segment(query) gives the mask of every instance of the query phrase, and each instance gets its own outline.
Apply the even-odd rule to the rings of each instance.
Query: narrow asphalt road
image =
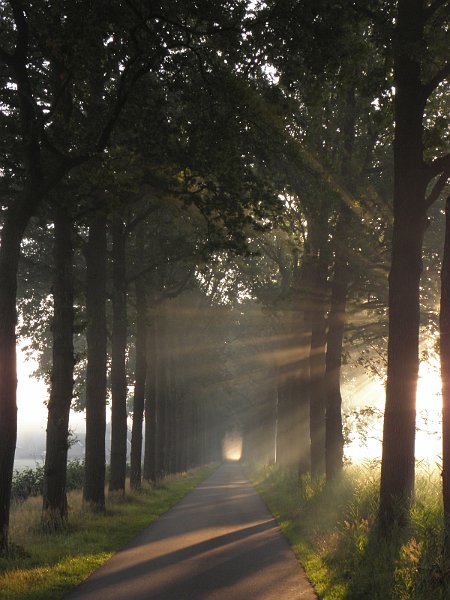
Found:
[[[245,478],[239,464],[226,463],[173,508],[142,532],[70,594],[66,600],[318,600],[316,595],[274,520],[254,489]]]

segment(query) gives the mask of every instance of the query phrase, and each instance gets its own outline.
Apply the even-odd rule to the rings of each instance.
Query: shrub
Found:
[[[75,459],[68,462],[67,467],[67,483],[66,485],[67,491],[82,489],[83,485],[84,477],[84,470],[85,468],[84,461],[77,459]]]
[[[23,501],[32,496],[37,496],[43,494],[44,466],[36,464],[36,468],[27,468],[21,471],[14,471],[11,496],[14,501]]]
[[[13,476],[11,498],[15,501],[23,501],[32,496],[38,496],[43,494],[44,478],[44,465],[36,464],[35,468],[27,468],[21,471],[15,470]],[[67,462],[67,483],[66,487],[67,491],[81,489],[83,485],[84,473],[84,462],[77,459]]]

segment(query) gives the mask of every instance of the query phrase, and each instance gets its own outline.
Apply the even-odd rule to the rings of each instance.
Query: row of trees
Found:
[[[141,482],[142,428],[145,415],[144,478],[149,479],[219,456],[221,436],[232,426],[244,431],[246,455],[331,479],[343,468],[343,444],[340,378],[346,316],[350,310],[370,316],[356,334],[380,340],[379,324],[389,307],[387,388],[379,520],[388,532],[400,499],[406,510],[414,490],[415,395],[418,375],[422,245],[429,207],[444,193],[449,173],[446,105],[448,1],[292,2],[276,0],[260,3],[170,2],[160,6],[134,0],[105,10],[101,3],[23,2],[1,2],[6,18],[1,34],[2,88],[2,229],[0,259],[0,551],[7,551],[9,503],[16,433],[15,362],[17,300],[23,328],[49,377],[46,477],[43,520],[52,529],[66,519],[65,478],[69,410],[74,401],[86,411],[86,448],[85,505],[97,511],[104,508],[106,401],[111,394],[111,493],[124,493],[127,449],[127,413],[132,411],[131,482],[136,488]],[[448,323],[444,290],[441,322],[444,357]],[[448,447],[444,446],[444,489],[448,491]],[[387,257],[392,250],[388,295],[386,288]],[[127,397],[131,382],[134,388],[132,407]]]
[[[233,244],[229,233],[255,200],[248,191],[257,184],[247,164],[236,163],[241,147],[231,155],[228,167],[235,168],[235,181],[225,189],[222,156],[204,144],[205,127],[199,128],[198,95],[213,118],[227,118],[214,105],[214,98],[206,92],[206,72],[218,55],[224,66],[239,38],[244,6],[225,6],[219,11],[208,1],[200,7],[176,3],[165,8],[136,3],[106,8],[100,3],[82,2],[68,8],[64,3],[1,3],[6,20],[2,32],[2,88],[6,91],[2,107],[2,235],[0,251],[0,474],[0,551],[7,550],[10,493],[16,436],[16,367],[15,363],[17,278],[21,245],[32,246],[31,239],[41,236],[54,237],[52,280],[53,311],[52,322],[53,346],[46,468],[45,518],[56,523],[66,514],[64,480],[68,416],[72,395],[74,358],[73,341],[75,308],[81,300],[72,275],[76,244],[84,243],[87,281],[85,319],[87,347],[86,384],[87,433],[85,504],[102,508],[103,500],[107,347],[107,222],[110,221],[112,265],[111,385],[113,422],[110,490],[122,489],[125,472],[126,433],[126,259],[127,229],[136,229],[169,197],[199,204],[198,212],[210,227],[204,241],[193,240],[195,260],[202,262],[209,249],[221,244]],[[153,272],[155,304],[159,287],[170,296],[170,283],[163,279],[172,267],[171,257],[157,246],[164,259],[141,264],[134,276],[138,288],[144,274]],[[37,232],[24,234],[35,216]],[[217,223],[216,205],[223,207],[221,223]],[[181,286],[189,279],[185,273],[175,285]],[[141,306],[143,297],[141,289],[135,302]],[[81,227],[84,242],[75,235]],[[140,211],[131,205],[140,200]],[[169,410],[166,421],[174,420]]]

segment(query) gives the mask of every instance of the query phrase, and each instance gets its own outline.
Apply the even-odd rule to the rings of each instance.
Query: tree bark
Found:
[[[293,305],[282,323],[282,343],[278,349],[279,361],[277,379],[277,438],[276,459],[278,464],[285,468],[296,468],[300,474],[309,471],[310,461],[309,406],[309,366],[308,355],[310,340],[310,333],[304,319],[304,306],[297,300],[302,291],[297,289]]]
[[[342,401],[340,384],[341,374],[343,336],[345,327],[347,293],[348,287],[349,267],[338,246],[336,250],[335,267],[331,293],[331,304],[328,322],[328,327],[326,361],[326,421],[325,444],[326,480],[330,481],[343,469],[344,440],[342,426]],[[342,241],[338,238],[338,244]]]
[[[138,489],[141,485],[142,443],[143,418],[144,410],[147,367],[147,305],[145,283],[142,279],[137,279],[135,283],[136,301],[136,327],[135,346],[136,357],[135,380],[133,410],[131,449],[130,464],[131,462],[130,484],[132,489]]]
[[[156,345],[154,316],[151,322],[148,326],[147,339],[147,355],[148,359],[145,392],[145,432],[144,461],[143,478],[147,481],[156,482],[157,478],[157,427],[156,384]]]
[[[167,349],[167,343],[166,316],[164,308],[163,306],[158,312],[156,326],[156,342],[157,346],[156,367],[156,439],[157,447],[156,451],[157,459],[157,480],[163,478],[167,473],[167,445],[168,445],[166,424],[168,416],[167,397],[167,389],[168,383],[166,375]]]
[[[20,253],[20,246],[26,227],[45,193],[42,173],[38,123],[31,84],[27,68],[29,31],[27,20],[22,7],[17,2],[12,8],[17,33],[16,44],[13,54],[2,57],[2,62],[6,62],[13,80],[17,86],[17,103],[19,114],[21,141],[21,149],[20,153],[24,169],[24,187],[23,194],[15,200],[5,213],[1,232],[0,255],[0,555],[8,553],[9,518],[10,501],[17,431],[17,407],[16,392],[17,388],[16,335],[15,330],[17,319],[16,305],[17,291],[17,277]],[[65,173],[61,170],[61,179]]]
[[[56,530],[65,524],[67,516],[66,480],[67,476],[68,430],[70,409],[73,393],[74,350],[73,345],[74,314],[73,263],[73,222],[66,208],[59,205],[54,208],[54,274],[53,291],[54,312],[52,324],[53,346],[51,385],[48,412],[42,519],[43,526],[49,530]]]
[[[127,450],[127,390],[126,367],[127,320],[126,307],[127,294],[126,275],[126,234],[123,222],[120,218],[115,217],[112,226],[113,250],[113,316],[112,339],[111,374],[111,394],[112,398],[111,415],[111,455],[109,489],[109,493],[125,493]]]
[[[422,121],[426,98],[423,92],[421,81],[420,50],[423,42],[423,0],[399,0],[394,54],[395,99],[394,178],[394,218],[391,265],[389,277],[389,328],[388,361],[380,494],[380,523],[386,534],[390,531],[394,522],[404,523],[408,517],[408,508],[413,494],[415,470],[415,445],[416,393],[419,365],[420,283],[422,268],[422,245],[426,224],[426,206],[425,202],[426,178],[424,170],[422,136]]]
[[[311,457],[310,471],[313,477],[325,475],[325,434],[326,386],[325,382],[327,329],[326,315],[327,307],[328,235],[328,225],[329,207],[326,200],[317,215],[312,214],[308,215],[308,235],[302,267],[303,275],[303,293],[305,297],[305,318],[306,326],[311,332],[310,337],[309,360],[309,390]]]
[[[89,509],[95,511],[103,511],[105,507],[105,460],[106,408],[107,382],[106,374],[107,362],[106,290],[107,239],[106,232],[106,215],[96,215],[90,224],[86,255],[87,276],[86,301],[87,330],[86,415],[85,468],[85,477],[83,493],[83,504]]]
[[[448,197],[446,205],[445,239],[441,275],[440,321],[440,352],[443,410],[442,436],[443,440],[442,475],[445,535],[444,536],[444,548],[446,556],[450,556],[450,197]]]
[[[314,478],[325,474],[325,418],[326,396],[325,380],[326,364],[326,353],[327,331],[325,312],[322,299],[314,310],[312,317],[312,325],[310,355],[310,427],[311,449],[311,474]]]
[[[0,555],[7,553],[8,549],[9,516],[10,500],[17,432],[17,411],[16,394],[17,380],[16,357],[16,340],[15,329],[17,317],[16,310],[17,274],[22,234],[21,229],[12,224],[5,223],[2,230],[0,253]]]

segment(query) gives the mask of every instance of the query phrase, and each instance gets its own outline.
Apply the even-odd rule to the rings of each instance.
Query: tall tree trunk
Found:
[[[326,319],[327,303],[328,240],[328,218],[330,209],[328,205],[328,199],[325,199],[317,215],[309,214],[308,219],[308,235],[302,267],[305,302],[305,321],[310,328],[309,371],[310,434],[311,446],[311,474],[315,477],[325,475],[325,430],[326,388],[325,384],[327,327]]]
[[[303,294],[301,288],[303,281],[304,273],[300,268],[298,285],[296,294],[297,300],[297,306],[293,313],[293,320],[291,330],[294,334],[294,353],[295,361],[292,366],[294,370],[294,377],[291,383],[291,391],[290,410],[292,422],[292,435],[289,443],[294,452],[294,464],[299,475],[303,475],[309,472],[311,467],[311,433],[310,429],[311,415],[311,364],[309,358],[309,352],[312,341],[312,324],[306,315]]]
[[[11,491],[17,431],[17,405],[16,392],[17,388],[16,335],[15,330],[17,319],[16,305],[17,293],[17,277],[20,253],[20,245],[26,228],[45,193],[41,164],[41,155],[39,139],[40,126],[38,125],[30,80],[27,69],[28,26],[22,8],[16,5],[13,11],[18,33],[16,50],[19,50],[19,40],[23,47],[17,52],[9,63],[13,79],[17,85],[17,98],[20,117],[25,187],[22,197],[17,197],[4,215],[1,232],[0,253],[0,555],[8,553],[10,497]],[[66,173],[61,169],[60,180]]]
[[[331,305],[328,323],[326,362],[326,427],[325,440],[326,462],[326,479],[330,482],[343,468],[344,441],[342,423],[342,401],[340,384],[342,357],[342,347],[346,316],[345,317],[348,285],[348,264],[342,255],[341,248],[337,247],[336,251],[335,266],[331,295]]]
[[[156,434],[157,448],[156,452],[157,456],[157,479],[164,477],[167,473],[167,447],[168,443],[167,434],[168,405],[167,398],[168,392],[167,369],[167,339],[166,316],[165,306],[161,306],[159,311],[156,326],[157,353],[156,398],[156,424],[157,430]]]
[[[440,327],[440,352],[443,408],[443,419],[442,428],[443,446],[442,469],[443,488],[444,522],[445,527],[444,548],[446,556],[450,556],[450,195],[447,200],[446,207],[445,241],[441,274]]]
[[[112,226],[113,247],[112,251],[113,259],[113,303],[112,349],[111,366],[111,394],[112,398],[111,415],[111,454],[109,492],[113,493],[117,492],[125,494],[127,447],[127,401],[126,358],[127,328],[126,302],[127,296],[126,273],[126,235],[124,223],[120,218],[115,217]]]
[[[96,215],[89,228],[89,235],[86,252],[87,279],[86,298],[87,332],[86,413],[85,470],[85,477],[83,493],[83,502],[86,507],[95,511],[103,511],[105,507],[105,448],[107,380],[106,374],[107,364],[106,285],[107,248],[107,220],[105,215]]]
[[[146,384],[145,389],[145,437],[143,478],[147,481],[156,482],[157,478],[157,431],[156,427],[157,423],[156,388],[156,351],[155,324],[154,315],[151,322],[148,326],[147,336],[147,359],[148,357]]]
[[[188,469],[193,466],[194,448],[194,403],[192,398],[190,395],[187,398],[186,409],[185,413],[186,417],[186,467]]]
[[[352,211],[346,203],[342,202],[334,235],[334,273],[331,288],[331,302],[328,323],[326,362],[326,413],[325,436],[325,458],[326,480],[330,481],[343,470],[344,442],[342,418],[341,373],[343,339],[346,320],[346,307],[350,273],[347,247],[352,220]],[[354,184],[355,172],[353,172],[355,135],[356,130],[357,112],[355,87],[351,84],[346,91],[345,110],[343,122],[343,145],[341,171],[346,186],[352,193],[355,188]]]
[[[295,468],[302,473],[309,471],[310,442],[309,427],[309,366],[307,357],[310,342],[308,333],[303,317],[303,307],[296,297],[295,304],[288,313],[282,325],[282,344],[278,350],[279,357],[277,392],[278,397],[277,408],[277,448],[276,452],[277,462],[284,468]],[[297,295],[301,293],[297,288]]]
[[[130,459],[131,465],[130,484],[132,489],[138,489],[141,485],[142,441],[143,420],[145,397],[145,389],[147,369],[147,306],[145,282],[141,279],[137,279],[135,283],[136,301],[136,326],[135,347],[136,357],[135,380],[133,410],[132,435],[131,444],[131,455]]]
[[[16,357],[16,340],[15,329],[17,317],[16,310],[17,275],[22,234],[21,229],[12,224],[5,223],[1,232],[0,259],[0,555],[7,553],[8,549],[8,542],[10,499],[17,432],[17,411],[16,394],[17,380]]]
[[[59,205],[54,208],[54,278],[52,291],[54,307],[52,326],[53,344],[51,387],[48,408],[42,523],[48,530],[59,529],[67,520],[67,503],[66,490],[69,416],[73,392],[74,351],[73,346],[74,313],[73,302],[74,298],[73,281],[73,222],[66,208]]]
[[[393,521],[405,522],[414,487],[415,457],[416,393],[419,365],[420,280],[422,269],[422,244],[426,223],[426,206],[425,202],[426,178],[424,170],[422,138],[422,122],[426,96],[422,91],[420,57],[418,49],[422,47],[423,35],[423,0],[399,0],[394,54],[395,98],[394,181],[394,218],[391,266],[389,278],[389,325],[388,364],[380,494],[380,522],[386,533],[390,532]]]
[[[178,359],[177,382],[180,393],[178,438],[177,441],[177,472],[185,472],[188,468],[189,446],[188,439],[190,435],[189,424],[189,397],[187,391],[186,363],[187,358],[183,352],[178,352]],[[182,348],[182,345],[178,345],[178,349]]]
[[[311,449],[311,474],[313,477],[322,476],[325,472],[325,418],[326,396],[325,380],[326,364],[326,351],[327,331],[324,302],[322,298],[313,312],[312,319],[312,325],[310,355],[310,427]]]

